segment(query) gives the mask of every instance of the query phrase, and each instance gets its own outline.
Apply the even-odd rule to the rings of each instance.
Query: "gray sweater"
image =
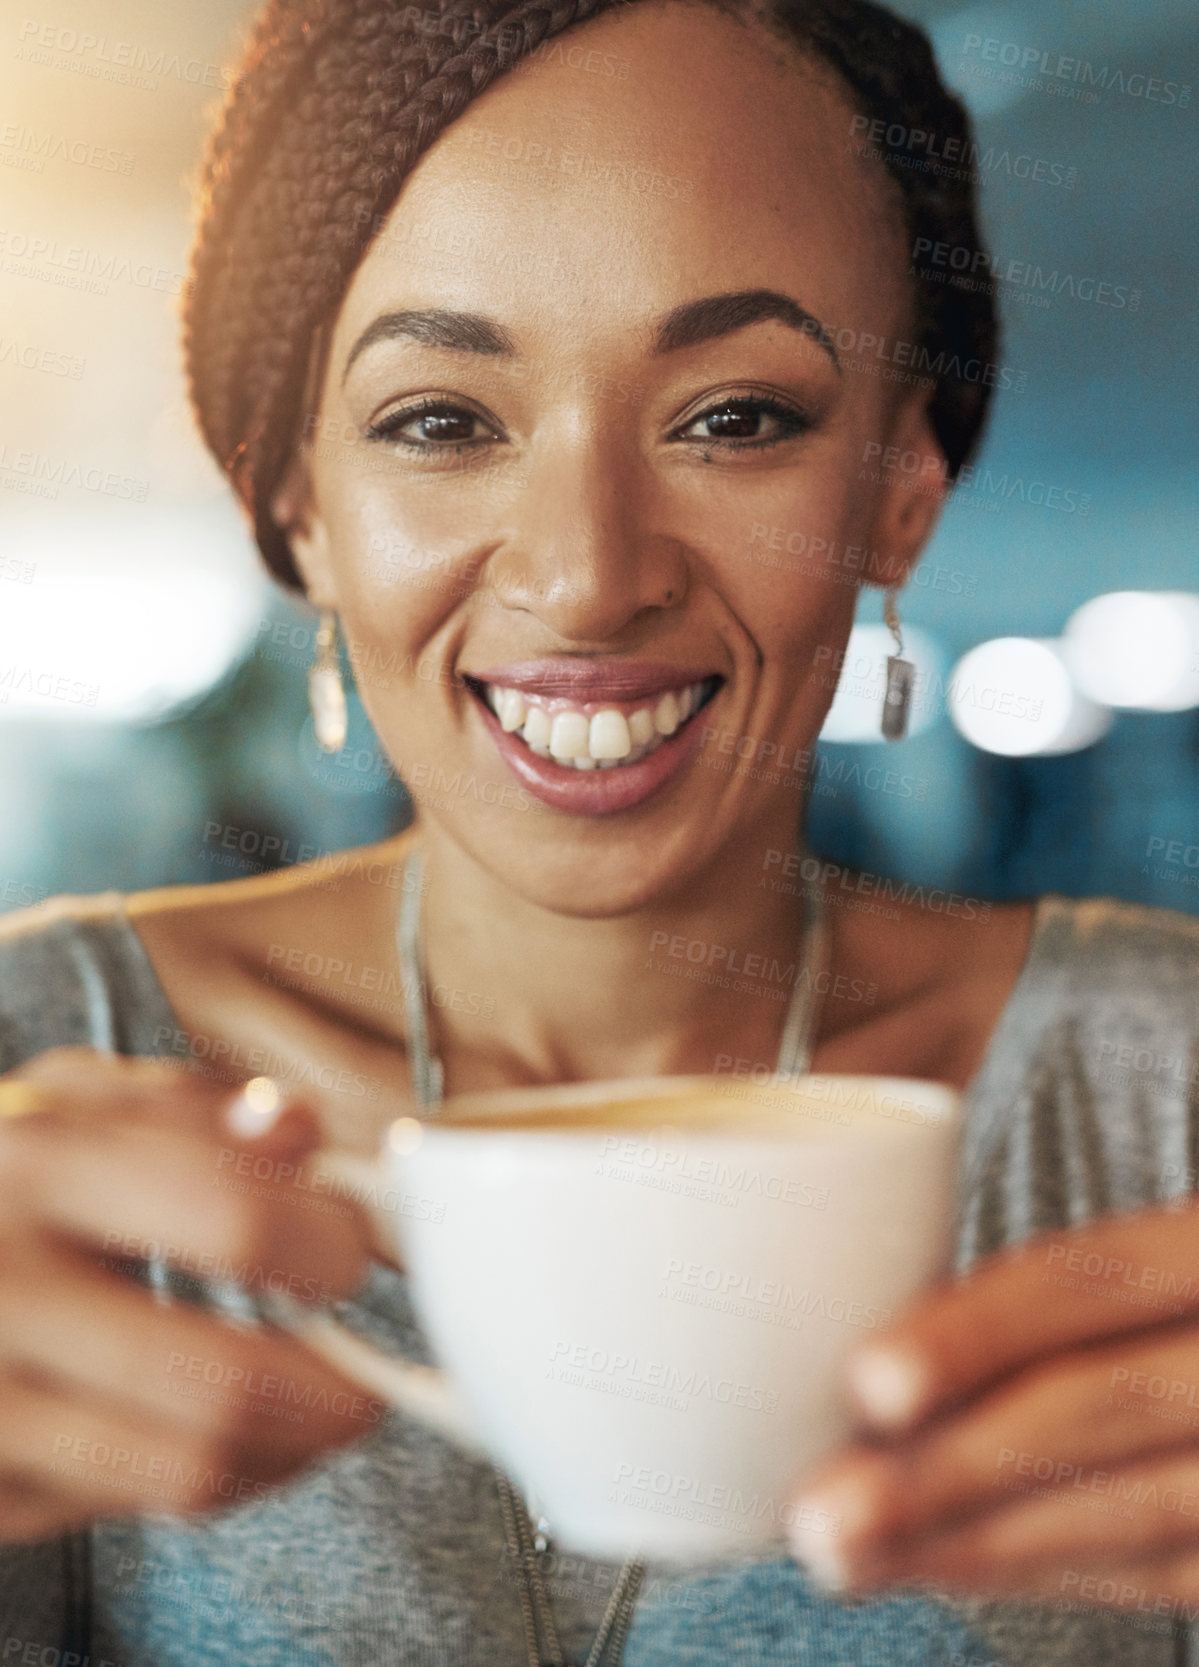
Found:
[[[491,1469],[395,1413],[351,1447],[322,1460],[273,1496],[188,1522],[155,1515],[97,1522],[88,1532],[45,1544],[0,1548],[0,1662],[105,1667],[525,1667],[522,1626]],[[959,1265],[999,1245],[1104,1212],[1127,1211],[1194,1186],[1199,1131],[1199,919],[1107,900],[1076,901],[1042,898],[1027,960],[968,1095]],[[626,1667],[1137,1667],[1191,1664],[1188,1627],[1161,1612],[1117,1617],[1099,1609],[954,1602],[913,1594],[845,1604],[818,1594],[791,1560],[773,1556],[715,1570],[650,1570],[625,1651]],[[58,1044],[81,1043],[142,1056],[167,1052],[179,1025],[115,893],[68,899],[0,921],[0,1071]],[[582,1661],[616,1575],[612,1565],[561,1555],[549,1563],[549,1584],[569,1660]],[[352,1327],[414,1360],[430,1358],[401,1276],[380,1266],[341,1314]]]

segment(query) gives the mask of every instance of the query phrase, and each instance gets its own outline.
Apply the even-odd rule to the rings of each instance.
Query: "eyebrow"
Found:
[[[834,341],[825,325],[790,296],[771,289],[753,289],[712,296],[683,304],[672,310],[658,326],[654,343],[655,353],[668,353],[728,334],[755,323],[776,320],[811,338],[824,350],[840,374],[841,366]]]
[[[362,353],[380,341],[408,338],[429,346],[488,355],[511,355],[515,353],[515,344],[501,326],[482,315],[439,309],[414,310],[406,309],[384,314],[376,318],[357,339],[347,358],[342,376],[343,385],[353,364]]]
[[[659,356],[712,340],[759,322],[776,320],[817,342],[840,374],[841,365],[834,341],[825,325],[792,297],[771,289],[753,289],[715,295],[684,303],[671,310],[655,327],[651,351]],[[380,315],[362,332],[349,352],[342,374],[343,385],[356,358],[378,342],[406,338],[425,345],[492,356],[514,356],[517,350],[511,336],[495,321],[479,314],[441,309],[403,309]]]

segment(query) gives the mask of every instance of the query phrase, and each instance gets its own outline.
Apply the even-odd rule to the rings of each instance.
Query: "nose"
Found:
[[[645,465],[618,443],[597,435],[577,432],[536,448],[510,520],[510,533],[491,558],[490,577],[505,605],[530,612],[562,641],[594,645],[617,640],[640,615],[681,604],[689,586],[685,545],[656,525],[655,493]]]

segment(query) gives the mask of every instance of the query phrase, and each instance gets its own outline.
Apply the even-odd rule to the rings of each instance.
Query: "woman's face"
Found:
[[[276,501],[314,601],[339,610],[363,700],[384,746],[431,821],[496,877],[545,906],[579,916],[619,914],[683,889],[728,853],[786,842],[796,824],[795,757],[813,742],[831,698],[862,572],[900,579],[930,527],[935,500],[871,481],[870,444],[936,449],[923,414],[928,391],[881,377],[871,342],[912,339],[905,239],[892,186],[878,165],[850,150],[851,107],[820,66],[708,7],[647,0],[562,35],[470,105],[418,164],[354,276],[332,331],[321,398],[300,466]]]

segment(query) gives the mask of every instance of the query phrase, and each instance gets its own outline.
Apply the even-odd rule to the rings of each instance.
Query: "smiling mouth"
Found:
[[[561,698],[548,698],[466,675],[464,680],[471,691],[494,714],[502,730],[520,740],[531,753],[577,771],[620,769],[640,762],[685,728],[713,697],[725,680],[717,674],[632,702],[574,702]]]

